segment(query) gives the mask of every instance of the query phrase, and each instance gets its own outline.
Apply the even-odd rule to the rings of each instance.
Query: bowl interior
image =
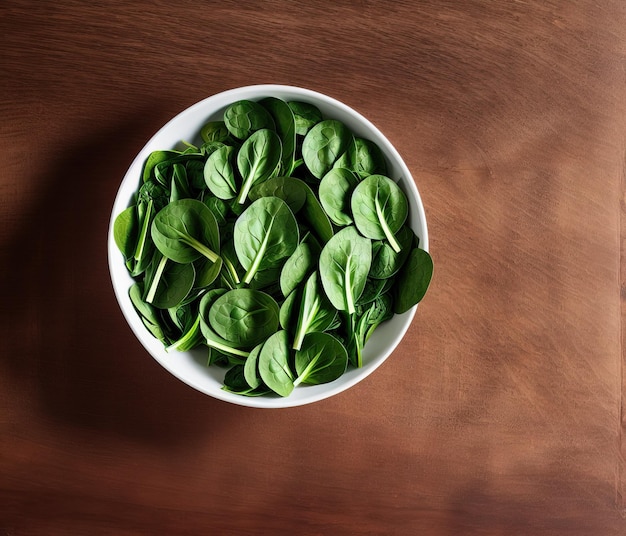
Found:
[[[209,120],[221,119],[225,108],[233,102],[244,99],[257,100],[269,96],[312,103],[318,107],[326,118],[339,119],[357,135],[377,143],[385,155],[389,168],[388,175],[397,181],[408,197],[410,209],[410,225],[420,240],[420,247],[428,251],[428,239],[424,209],[417,189],[407,167],[394,147],[372,123],[350,107],[328,96],[303,88],[279,85],[256,85],[229,90],[207,98],[186,109],[161,128],[148,142],[135,158],[123,179],[113,206],[109,228],[108,245],[108,259],[113,288],[123,314],[135,335],[151,356],[172,374],[193,388],[218,399],[245,406],[268,408],[291,407],[315,402],[342,392],[365,378],[384,362],[404,336],[414,316],[416,307],[401,315],[396,315],[390,320],[379,326],[366,345],[363,352],[363,368],[350,369],[340,378],[332,383],[315,386],[298,386],[289,397],[247,397],[226,392],[221,388],[225,369],[206,366],[207,354],[200,350],[189,352],[166,352],[162,344],[147,331],[135,311],[128,295],[128,290],[133,283],[113,238],[113,223],[117,215],[128,206],[140,183],[141,172],[146,158],[152,151],[179,147],[182,141],[197,142],[201,127]]]

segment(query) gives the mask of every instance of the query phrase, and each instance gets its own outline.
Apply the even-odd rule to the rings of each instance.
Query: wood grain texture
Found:
[[[626,533],[623,356],[626,310],[625,254],[626,8],[622,1],[483,1],[195,2],[36,2],[8,0],[0,4],[0,261],[2,266],[0,322],[0,532],[4,535],[147,534],[455,535],[460,534],[617,535]],[[232,406],[195,393],[157,366],[134,339],[116,305],[107,271],[106,235],[112,202],[124,172],[145,141],[167,120],[192,103],[224,89],[257,83],[283,83],[317,89],[345,102],[372,120],[394,143],[411,170],[426,207],[436,274],[431,288],[401,346],[375,374],[350,391],[313,406],[270,412]]]

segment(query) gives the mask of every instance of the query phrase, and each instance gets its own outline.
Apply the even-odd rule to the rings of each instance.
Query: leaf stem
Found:
[[[160,261],[155,272],[148,292],[145,299],[146,303],[152,303],[154,299],[156,293],[164,270],[167,263],[167,257],[163,256]]]
[[[195,249],[203,255],[214,264],[220,257],[216,253],[206,246],[197,240],[190,236],[188,236],[182,239],[187,244]]]
[[[401,247],[395,238],[393,233],[389,227],[384,215],[382,212],[378,199],[376,196],[375,203],[376,213],[382,229],[388,241],[395,252],[398,253],[401,251]]]

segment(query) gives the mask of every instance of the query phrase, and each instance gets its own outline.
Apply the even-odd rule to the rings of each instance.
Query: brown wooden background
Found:
[[[612,535],[625,534],[622,397],[624,295],[624,158],[626,123],[626,3],[619,1],[427,1],[107,2],[6,0],[0,4],[0,225],[2,279],[0,301],[0,535],[200,535],[204,534],[395,535]],[[162,124],[190,104],[224,89],[258,83],[301,85],[337,97],[367,116],[392,140],[411,169],[426,207],[437,275],[401,348],[372,376],[349,392],[315,405],[280,411],[249,410],[207,398],[169,376],[135,341],[116,305],[106,265],[106,234],[113,197],[133,156]]]

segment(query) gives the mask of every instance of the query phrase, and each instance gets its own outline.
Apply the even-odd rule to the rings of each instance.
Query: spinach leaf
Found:
[[[205,204],[213,213],[220,228],[227,224],[227,219],[229,211],[229,207],[223,200],[213,196],[207,196],[202,200]]]
[[[262,129],[255,132],[247,138],[237,153],[237,167],[242,179],[242,185],[239,193],[236,201],[240,204],[246,203],[249,191],[254,184],[265,181],[275,175],[279,171],[282,152],[282,147],[280,139],[274,131],[266,129]]]
[[[204,342],[207,346],[227,355],[245,359],[250,355],[248,351],[235,345],[222,337],[212,329],[209,318],[211,309],[214,302],[228,291],[221,288],[211,290],[204,294],[200,301],[199,306],[200,329],[204,337]]]
[[[356,173],[359,178],[363,179],[371,175],[381,174],[384,175],[387,173],[387,166],[385,158],[379,146],[373,142],[364,138],[355,137],[352,144],[348,148],[341,158],[336,162],[335,167],[344,167]]]
[[[163,255],[178,263],[189,263],[203,255],[213,262],[222,262],[217,252],[219,251],[219,231],[215,217],[209,208],[200,201],[193,199],[183,199],[169,204],[156,215],[153,222],[151,235],[155,245]]]
[[[269,111],[275,123],[276,131],[280,138],[282,145],[282,150],[280,170],[280,174],[287,176],[291,175],[295,164],[296,138],[296,125],[294,115],[288,104],[283,100],[273,97],[267,97],[258,102]]]
[[[128,264],[130,268],[132,277],[137,277],[145,271],[151,262],[154,250],[154,245],[150,235],[150,230],[156,213],[164,207],[169,202],[169,192],[156,182],[149,180],[141,185],[139,189],[136,209],[137,219],[137,235],[134,255]]]
[[[134,283],[129,290],[129,297],[133,306],[142,320],[142,322],[153,336],[159,340],[165,345],[169,344],[169,340],[168,336],[170,331],[164,323],[158,309],[154,308],[152,305],[145,302],[142,297],[144,292],[142,284]]]
[[[315,178],[321,179],[333,166],[338,159],[346,150],[352,139],[352,133],[343,123],[337,120],[327,119],[318,123],[307,132],[302,144],[302,155],[305,165]]]
[[[175,163],[172,165],[171,176],[170,197],[170,201],[175,201],[177,200],[191,197],[191,193],[186,168],[182,163]]]
[[[346,311],[350,314],[355,313],[355,303],[363,291],[371,265],[371,241],[361,236],[353,225],[341,230],[331,238],[323,248],[320,256],[319,269],[323,287],[328,297],[335,308],[340,311]]]
[[[355,224],[359,232],[369,239],[387,239],[394,251],[399,252],[401,248],[394,235],[398,232],[408,217],[408,202],[405,194],[394,181],[384,175],[371,175],[359,183],[354,190],[351,200],[351,206]]]
[[[317,260],[313,255],[313,251],[308,243],[303,241],[297,247],[293,253],[286,261],[281,270],[279,283],[282,294],[286,297],[316,268]]]
[[[292,212],[284,201],[276,197],[263,197],[253,202],[241,215],[236,221],[234,229],[234,243],[237,256],[246,272],[242,281],[249,285],[257,271],[280,266],[294,251],[298,245],[299,237],[298,225]]]
[[[368,277],[364,290],[356,303],[357,308],[372,302],[382,294],[389,291],[394,282],[393,278],[387,279],[376,279]]]
[[[256,102],[248,100],[243,100],[233,103],[227,107],[224,113],[224,121],[227,129],[234,137],[243,140],[247,139],[253,132],[263,129],[274,129],[274,123],[270,114],[263,106]]]
[[[248,196],[249,200],[254,201],[262,197],[274,196],[280,198],[286,202],[295,215],[305,205],[308,191],[305,183],[298,179],[290,177],[280,176],[276,176],[262,182],[252,187]]]
[[[368,305],[360,314],[358,324],[358,330],[362,343],[363,347],[376,328],[382,323],[392,318],[394,314],[392,297],[388,292],[379,296]]]
[[[298,289],[294,289],[284,300],[280,306],[279,321],[282,328],[286,330],[291,334],[295,332],[295,324],[297,321],[297,315],[299,308],[299,300],[301,295]]]
[[[314,332],[308,334],[304,339],[301,349],[295,352],[295,367],[298,377],[293,381],[294,387],[301,383],[314,385],[332,382],[345,373],[348,363],[348,354],[346,349],[338,339],[328,333]]]
[[[319,199],[322,206],[326,213],[333,223],[339,226],[345,226],[353,223],[350,202],[352,193],[358,182],[358,178],[349,170],[344,168],[332,168],[322,179],[319,186]]]
[[[235,155],[235,149],[231,146],[225,145],[209,155],[203,169],[203,174],[205,182],[211,192],[218,198],[224,200],[228,200],[233,198],[237,195],[238,187],[236,180],[234,163]]]
[[[209,121],[200,129],[200,136],[205,143],[218,142],[225,142],[228,140],[230,133],[224,121]]]
[[[422,300],[430,284],[433,273],[433,263],[432,258],[428,252],[419,248],[414,248],[410,253],[407,260],[401,269],[395,282],[395,314],[401,314],[406,312]]]
[[[217,334],[237,347],[250,348],[260,343],[277,331],[279,324],[279,306],[272,297],[262,291],[241,288],[228,291],[216,299],[210,308],[208,317],[210,326]]]
[[[392,278],[400,269],[408,257],[411,250],[415,235],[408,225],[405,225],[396,233],[395,238],[401,248],[399,252],[395,251],[386,240],[374,241],[372,245],[372,264],[369,276],[376,279],[385,279]]]
[[[175,350],[181,352],[189,351],[205,341],[201,329],[201,320],[199,315],[196,315],[195,320],[176,341],[172,342],[166,349],[167,351],[171,351]]]
[[[207,187],[204,177],[204,170],[205,162],[201,160],[197,160],[190,160],[186,163],[185,168],[189,186],[193,193],[192,196],[195,197],[196,195]]]
[[[297,101],[291,101],[287,103],[294,115],[296,130],[297,135],[305,136],[314,125],[322,121],[322,113],[316,106],[310,103]]]
[[[201,290],[211,286],[218,277],[224,264],[220,261],[213,263],[205,257],[201,257],[192,263],[195,271],[195,280],[192,289]]]
[[[389,294],[383,294],[370,303],[363,307],[360,307],[356,314],[350,316],[346,323],[348,330],[347,345],[349,352],[349,358],[354,367],[360,368],[363,364],[363,358],[362,353],[364,346],[376,327],[393,316],[392,300]]]
[[[147,158],[143,168],[142,177],[143,182],[147,181],[154,177],[154,171],[156,166],[162,162],[166,162],[179,155],[178,151],[164,150],[158,150],[150,153]]]
[[[117,215],[114,221],[113,231],[114,235],[114,241],[127,263],[133,257],[138,237],[138,223],[136,210],[136,206],[134,205],[129,207]]]
[[[331,222],[314,191],[309,185],[302,181],[299,181],[306,192],[305,203],[301,210],[303,220],[308,224],[323,245],[334,235],[334,230]]]
[[[296,350],[300,349],[303,343],[304,338],[308,333],[317,331],[322,332],[329,328],[334,322],[337,312],[332,306],[326,295],[318,283],[318,272],[316,271],[309,276],[306,283],[303,288],[300,301],[296,326],[292,348]]]
[[[248,385],[254,389],[259,387],[263,384],[258,369],[258,358],[264,343],[261,343],[253,348],[246,360],[244,367],[244,377]]]
[[[290,395],[294,388],[294,375],[290,368],[290,352],[287,332],[281,329],[269,337],[263,345],[258,358],[258,366],[259,374],[264,383],[274,392],[281,396],[285,397]]]
[[[144,301],[158,308],[165,309],[176,307],[181,303],[192,289],[195,279],[195,270],[193,264],[180,264],[169,260],[168,258],[157,253],[147,271],[145,280],[146,286]]]

